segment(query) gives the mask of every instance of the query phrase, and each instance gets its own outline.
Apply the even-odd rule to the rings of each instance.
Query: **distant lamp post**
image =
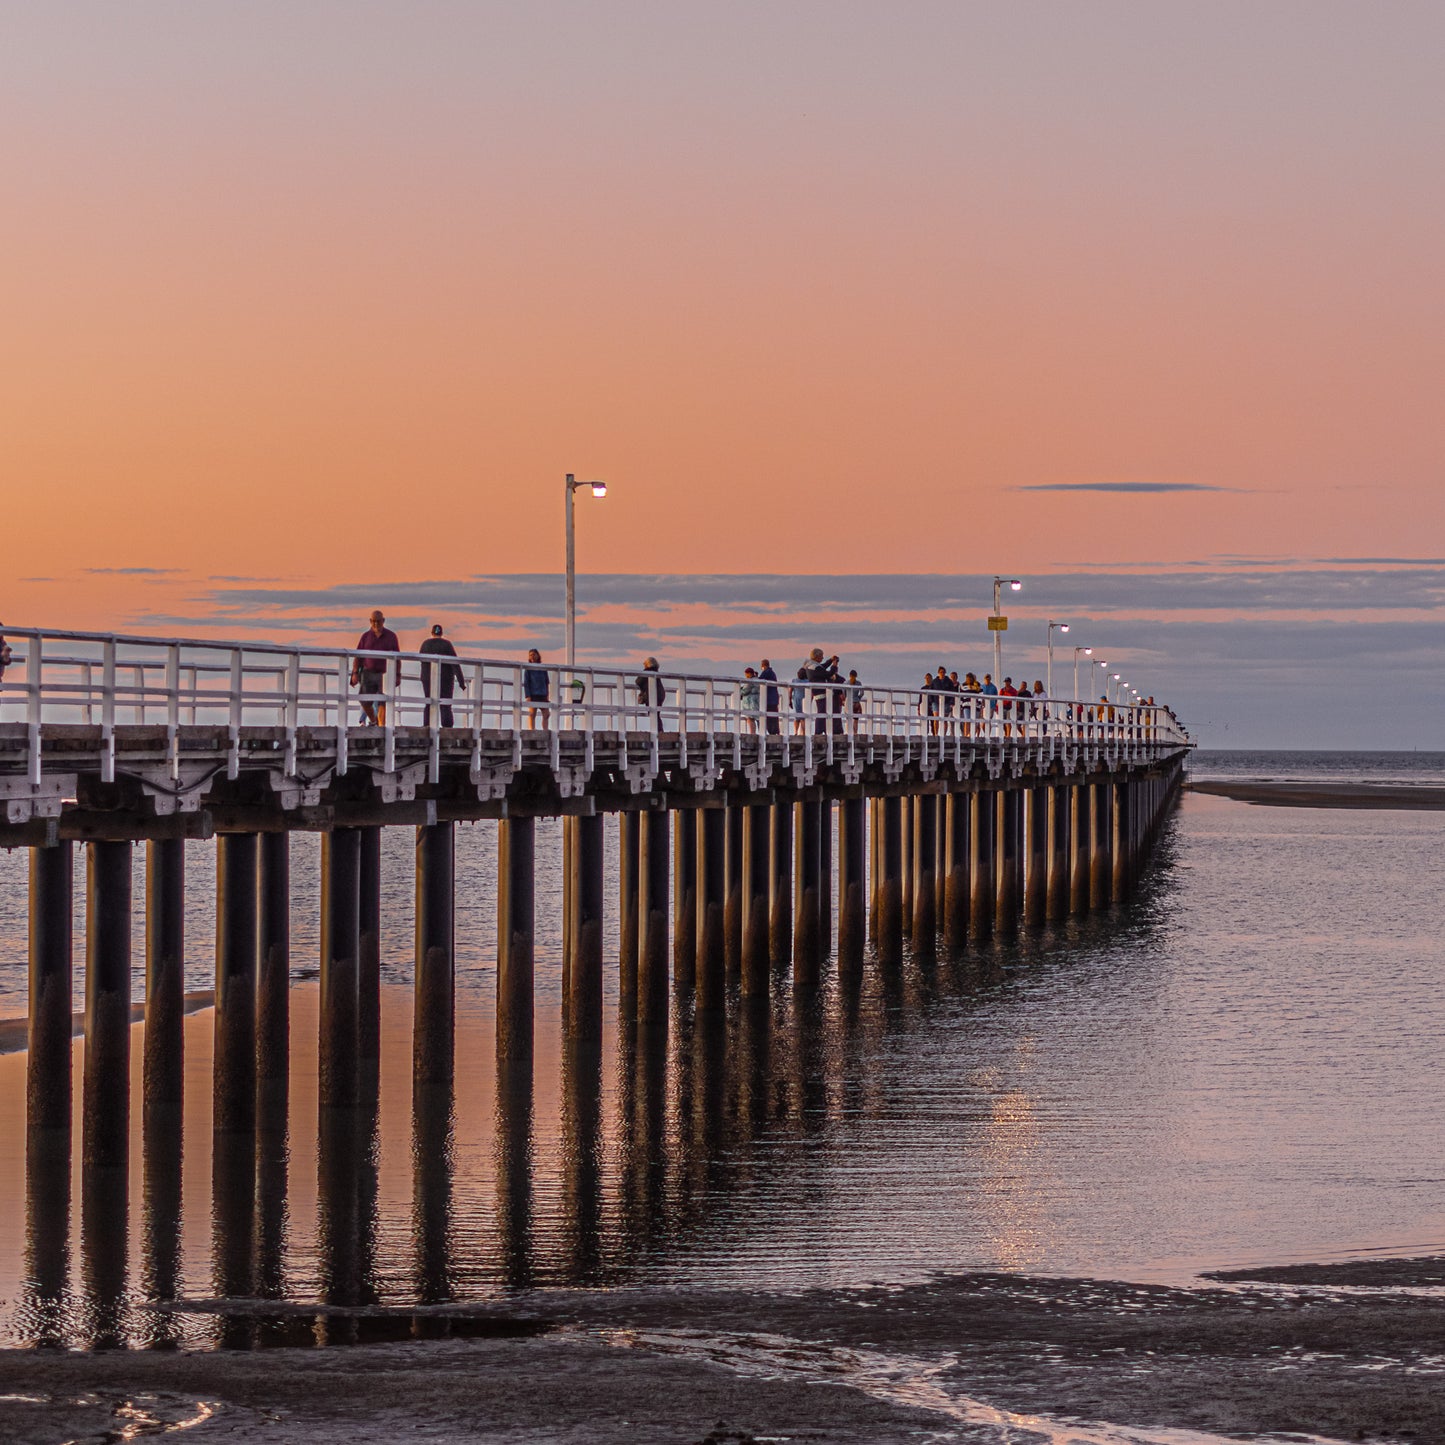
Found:
[[[583,487],[589,489],[594,497],[601,498],[607,495],[607,484],[599,480],[579,482],[570,472],[565,479],[565,525],[566,547],[565,614],[565,660],[569,669],[575,665],[575,546],[574,523],[574,492]]]
[[[1053,647],[1053,634],[1056,629],[1062,633],[1067,633],[1071,630],[1069,624],[1049,620],[1047,626],[1047,657],[1046,680],[1046,694],[1049,698],[1053,698],[1054,694],[1052,679]]]
[[[1121,675],[1117,673],[1110,674],[1110,680],[1113,685],[1112,689],[1114,702],[1118,700],[1118,685],[1121,679]],[[1106,696],[1110,689],[1106,681]]]
[[[1001,686],[1001,635],[1006,622],[1001,613],[1001,592],[1004,585],[1016,592],[1022,589],[1021,579],[1011,579],[995,576],[993,586],[993,615],[989,623],[994,636],[994,686]]]
[[[1074,701],[1082,701],[1079,679],[1079,659],[1081,654],[1092,658],[1093,648],[1076,646],[1073,650],[1074,658]]]

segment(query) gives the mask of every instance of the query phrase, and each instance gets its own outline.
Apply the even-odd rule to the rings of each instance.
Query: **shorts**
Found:
[[[384,690],[384,671],[363,669],[359,675],[359,690],[361,694],[381,694]]]

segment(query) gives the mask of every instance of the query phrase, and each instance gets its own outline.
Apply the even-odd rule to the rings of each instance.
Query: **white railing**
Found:
[[[189,726],[225,728],[229,775],[238,772],[243,728],[280,729],[287,775],[295,773],[300,729],[333,730],[337,772],[345,772],[352,733],[361,726],[383,737],[385,770],[392,770],[397,729],[425,728],[436,758],[438,746],[495,731],[550,734],[554,764],[560,734],[636,733],[679,734],[684,760],[693,735],[702,734],[711,763],[722,739],[740,767],[743,735],[761,733],[778,737],[786,761],[796,748],[808,763],[868,755],[939,761],[970,746],[1026,742],[1122,746],[1138,757],[1186,745],[1189,738],[1166,707],[942,692],[780,678],[775,684],[727,677],[431,655],[10,628],[11,663],[0,678],[0,724],[24,722],[28,732],[27,765],[33,785],[40,782],[42,728],[60,723],[100,726],[103,777],[113,777],[115,728],[128,724],[163,726],[175,769],[182,729]],[[455,692],[447,696],[443,669],[449,669]]]

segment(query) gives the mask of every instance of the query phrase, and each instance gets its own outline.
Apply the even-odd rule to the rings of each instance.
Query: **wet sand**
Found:
[[[1436,787],[1389,784],[1317,782],[1302,783],[1280,782],[1190,780],[1185,784],[1188,791],[1225,797],[1256,804],[1299,807],[1398,810],[1445,810],[1445,787]]]
[[[25,1051],[28,1047],[28,1017],[0,1019],[0,1055]],[[183,1012],[189,1014],[214,1006],[214,989],[190,991],[184,995]],[[72,1012],[72,1039],[84,1035],[84,1010]],[[144,1022],[145,1004],[142,1000],[131,1003],[131,1020],[133,1024]]]
[[[1009,1425],[1053,1442],[1210,1441],[1225,1435],[1287,1433],[1298,1439],[1445,1441],[1445,1294],[1405,1293],[1405,1288],[1438,1284],[1445,1260],[1381,1261],[1394,1288],[1353,1294],[1273,1285],[1187,1289],[1000,1275],[953,1276],[915,1287],[783,1294],[654,1289],[524,1295],[471,1313],[548,1328],[533,1338],[461,1339],[327,1349],[103,1354],[0,1351],[0,1436],[18,1443],[115,1439],[196,1421],[185,1433],[196,1440],[343,1441],[413,1437],[450,1440],[644,1442],[809,1440],[890,1442],[931,1438],[1002,1440]],[[1343,1266],[1294,1267],[1305,1284]]]

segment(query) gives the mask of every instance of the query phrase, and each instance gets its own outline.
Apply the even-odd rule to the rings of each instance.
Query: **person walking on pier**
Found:
[[[373,705],[367,698],[384,694],[388,659],[383,655],[353,658],[350,682],[360,690],[362,711],[365,722],[372,725],[386,726],[387,709],[384,701]],[[356,650],[375,654],[400,653],[397,635],[385,626],[385,617],[379,608],[370,614],[368,629],[361,636],[356,645]]]
[[[775,735],[780,733],[779,705],[780,691],[776,685],[778,677],[772,667],[769,659],[763,658],[758,676],[761,682],[766,684],[764,695],[765,731],[769,734]]]
[[[645,659],[642,672],[635,679],[637,701],[640,708],[648,710],[648,724],[653,731],[661,732],[661,706],[665,698],[666,691],[659,673],[659,664],[655,657],[650,656]]]
[[[981,686],[975,674],[971,671],[966,673],[960,687],[960,712],[964,736],[972,736],[974,732],[974,718],[982,719]],[[977,731],[982,731],[981,725]]]
[[[541,713],[543,730],[549,727],[550,680],[547,670],[541,666],[542,658],[538,649],[532,647],[528,654],[528,665],[523,672],[523,692],[528,704],[528,729],[535,729],[537,712]]]
[[[814,647],[811,651],[805,670],[808,681],[813,684],[812,697],[815,714],[814,732],[821,735],[828,730],[829,692],[828,684],[839,660],[836,655],[826,659],[821,648]]]
[[[983,718],[985,706],[989,723],[979,729],[980,733],[986,735],[991,732],[998,714],[998,689],[989,673],[985,673],[980,689],[982,696],[988,699],[986,704],[981,702],[979,706],[979,717]]]
[[[458,685],[465,691],[466,683],[460,666],[455,663],[439,663],[436,696],[443,700],[435,703],[432,688],[432,664],[424,661],[421,665],[421,678],[423,691],[428,701],[427,713],[429,723],[435,706],[439,714],[439,725],[443,728],[454,727],[454,716],[450,701]],[[423,641],[419,649],[422,654],[456,658],[457,654],[454,646],[443,634],[442,624],[433,624],[429,637]]]

